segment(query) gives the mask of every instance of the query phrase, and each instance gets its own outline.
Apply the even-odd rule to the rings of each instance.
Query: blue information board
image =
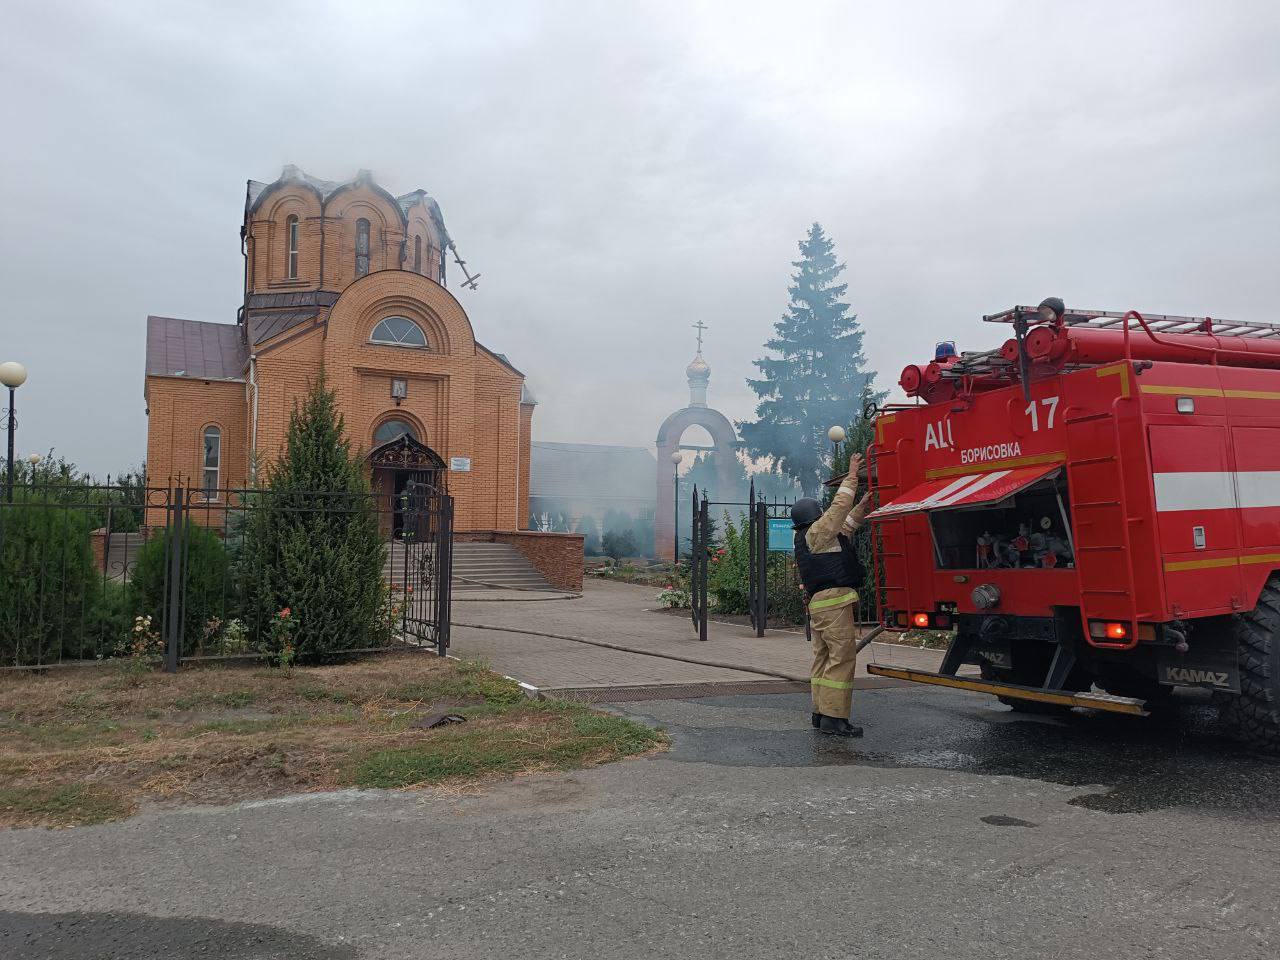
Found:
[[[784,518],[769,518],[768,523],[768,550],[791,552],[794,548],[794,533],[791,520]]]

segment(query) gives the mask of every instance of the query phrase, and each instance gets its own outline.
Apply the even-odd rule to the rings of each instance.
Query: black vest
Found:
[[[823,590],[842,587],[855,589],[861,586],[865,578],[864,568],[851,541],[842,532],[837,538],[841,549],[837,552],[812,553],[806,542],[807,527],[795,532],[794,539],[795,558],[801,581],[807,593],[812,596]]]

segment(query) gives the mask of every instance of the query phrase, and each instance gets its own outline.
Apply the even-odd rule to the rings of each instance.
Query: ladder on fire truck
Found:
[[[1264,339],[1280,338],[1280,324],[1260,322],[1240,322],[1214,318],[1156,314],[1142,314],[1144,326],[1129,320],[1130,336],[1144,337],[1149,334],[1200,335],[1208,339],[1214,337],[1234,337]],[[969,377],[1017,375],[1017,363],[1004,356],[1000,348],[991,351],[965,352],[959,360],[940,371],[943,379],[960,380]],[[1063,313],[1063,326],[1123,331],[1130,312],[1069,309]],[[1035,307],[1022,305],[982,317],[986,322],[1012,324],[1020,317],[1027,320],[1028,328],[1047,325]],[[1069,372],[1082,368],[1066,364],[1060,372]]]
[[[1072,515],[1083,631],[1086,642],[1106,648],[1127,649],[1138,643],[1138,621],[1144,617],[1137,607],[1132,528],[1144,519],[1130,515],[1125,498],[1126,480],[1122,458],[1121,422],[1117,406],[1126,400],[1129,391],[1121,390],[1107,409],[1073,414],[1068,408],[1064,417],[1068,456],[1066,467],[1069,491],[1096,490],[1109,492],[1092,500],[1072,496]],[[1127,637],[1120,643],[1090,636],[1089,619],[1100,618],[1127,620]],[[1099,430],[1099,422],[1110,418],[1111,423]],[[1087,450],[1087,456],[1076,455]]]
[[[1280,336],[1280,324],[1260,322],[1240,322],[1207,317],[1197,317],[1155,314],[1141,314],[1147,327],[1156,334],[1200,334],[1224,337],[1254,337],[1259,338]],[[1125,317],[1131,315],[1132,311],[1107,311],[1067,309],[1062,316],[1065,326],[1085,326],[1096,329],[1123,329]],[[1037,316],[1037,308],[1026,306],[1016,306],[998,313],[984,316],[985,322],[1013,323],[1020,312],[1032,327],[1046,323]],[[1131,330],[1137,335],[1141,335],[1140,326],[1131,323]]]

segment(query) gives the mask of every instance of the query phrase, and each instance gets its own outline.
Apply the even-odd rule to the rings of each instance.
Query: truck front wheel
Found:
[[[1232,627],[1236,642],[1240,675],[1241,693],[1225,701],[1222,716],[1245,739],[1270,751],[1280,751],[1280,576],[1273,574],[1264,586],[1254,610],[1234,616]]]

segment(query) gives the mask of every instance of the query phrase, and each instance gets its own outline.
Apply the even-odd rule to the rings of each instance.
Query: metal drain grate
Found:
[[[551,689],[544,689],[539,692],[544,697],[588,703],[601,703],[683,699],[741,695],[787,694],[810,691],[810,684],[796,681],[767,680],[718,683]]]

